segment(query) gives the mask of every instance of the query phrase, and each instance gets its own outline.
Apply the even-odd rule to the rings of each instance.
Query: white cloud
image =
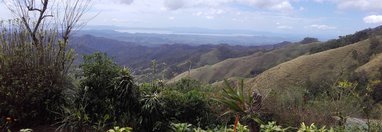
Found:
[[[113,0],[114,3],[120,3],[129,5],[133,3],[135,1],[133,0]],[[103,0],[99,0],[101,1]]]
[[[369,15],[371,16],[367,16],[363,18],[363,21],[366,23],[376,24],[375,23],[381,24],[382,22],[382,15]]]
[[[207,19],[214,19],[216,17],[212,16],[206,16]]]
[[[280,29],[293,29],[293,27],[291,26],[281,25],[276,28]]]
[[[120,0],[121,3],[130,5],[131,4],[135,1],[133,0]]]
[[[232,0],[233,2],[237,2],[243,4],[249,4],[256,7],[261,8],[272,10],[281,11],[292,11],[294,9],[289,0]],[[223,1],[225,0],[221,0]]]
[[[284,11],[291,11],[293,10],[293,6],[288,2],[290,1],[283,1],[283,2],[275,4],[269,7],[269,8],[273,10]]]
[[[313,1],[321,3],[325,1],[326,0],[315,0]]]
[[[378,10],[382,9],[382,0],[313,0],[320,3],[325,2],[332,2],[337,4],[337,8],[342,9],[357,9],[369,11],[372,10]]]
[[[327,30],[336,29],[336,27],[332,26],[330,26],[322,24],[321,25],[319,24],[315,24],[311,25],[308,27],[317,29],[322,30]]]
[[[192,14],[195,16],[204,17],[208,19],[213,19],[217,16],[221,15],[221,14],[225,13],[225,11],[221,9],[208,9],[210,10],[203,11],[199,11],[195,13]]]
[[[129,21],[124,19],[112,18],[111,21],[115,23],[127,23],[131,21]]]
[[[185,6],[185,4],[186,4],[184,0],[164,0],[164,5],[166,8],[167,9],[172,10],[176,10],[181,8]]]
[[[175,20],[175,17],[172,16],[167,19],[171,20]]]
[[[363,10],[375,10],[382,9],[382,0],[341,0],[340,4],[337,6],[341,9],[348,9],[357,8]]]
[[[221,7],[225,5],[226,4],[232,3],[248,5],[253,6],[259,8],[271,10],[280,11],[291,11],[294,9],[289,0],[164,0],[164,5],[167,9],[171,10],[175,10],[183,8],[200,7]]]

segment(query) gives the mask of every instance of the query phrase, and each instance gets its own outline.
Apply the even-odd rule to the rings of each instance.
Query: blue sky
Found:
[[[146,27],[155,28],[178,27],[193,27],[213,29],[232,29],[249,30],[293,34],[302,34],[308,36],[314,36],[325,35],[332,36],[345,35],[360,30],[371,27],[375,27],[382,24],[382,0],[93,0],[94,7],[88,14],[88,18],[97,14],[99,14],[89,22],[89,25],[109,25],[129,27]],[[0,18],[5,19],[11,17],[2,3],[0,7]]]

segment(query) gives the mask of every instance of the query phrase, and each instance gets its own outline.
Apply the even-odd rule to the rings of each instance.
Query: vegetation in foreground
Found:
[[[380,81],[375,80],[365,85],[359,83],[347,81],[339,81],[327,90],[316,93],[300,93],[297,87],[292,94],[285,91],[275,91],[265,98],[258,92],[251,92],[243,82],[232,82],[226,81],[224,87],[215,87],[203,84],[195,80],[185,79],[173,84],[165,84],[159,80],[140,84],[136,84],[126,68],[119,67],[102,52],[84,57],[84,62],[72,77],[76,81],[72,81],[71,85],[63,88],[65,92],[58,94],[64,97],[64,103],[60,104],[56,111],[45,109],[50,113],[50,117],[37,116],[30,118],[18,113],[13,114],[6,111],[15,111],[19,109],[27,109],[27,105],[13,105],[21,107],[7,107],[2,104],[2,116],[2,129],[17,130],[21,128],[36,128],[41,125],[53,125],[57,131],[170,131],[184,132],[193,131],[270,131],[299,131],[303,132],[318,131],[377,131],[381,129],[377,120],[380,113],[377,92],[373,89],[379,89]],[[349,124],[354,117],[365,118],[365,124]],[[25,125],[35,120],[40,120],[39,124]],[[363,86],[367,86],[366,91],[360,91]],[[10,95],[15,95],[17,91],[10,91]],[[24,100],[32,100],[26,96]],[[10,100],[4,103],[12,103]]]

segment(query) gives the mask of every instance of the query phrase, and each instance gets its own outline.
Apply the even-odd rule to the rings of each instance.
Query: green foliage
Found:
[[[146,83],[140,85],[140,92],[142,93],[141,97],[142,97],[140,101],[142,105],[141,108],[141,117],[140,123],[142,128],[141,129],[148,131],[158,131],[162,130],[163,131],[169,129],[169,119],[164,115],[163,110],[162,95],[161,93],[163,89],[162,89],[153,83],[152,84]]]
[[[117,127],[119,126],[112,128],[114,129],[110,129],[106,132],[132,132],[133,129],[129,127]]]
[[[340,47],[355,43],[360,41],[365,40],[372,36],[378,35],[382,35],[381,32],[382,31],[381,27],[378,27],[374,29],[367,29],[360,31],[357,32],[353,34],[344,36],[341,36],[337,39],[330,40],[322,44],[318,47],[312,48],[310,52],[313,53],[317,53],[323,51]]]
[[[313,124],[309,125],[305,125],[305,123],[301,123],[300,128],[299,127],[298,132],[334,132],[334,129],[333,128],[327,129],[326,130],[325,126],[320,128]]]
[[[75,97],[71,98],[74,100],[62,113],[62,121],[58,123],[61,124],[61,128],[75,128],[76,131],[83,130],[83,127],[91,127],[95,130],[102,131],[106,128],[112,125],[127,125],[137,127],[138,123],[135,121],[139,118],[140,104],[140,94],[136,85],[134,84],[133,79],[127,69],[121,68],[112,61],[106,54],[100,53],[96,53],[85,57],[84,56],[84,61],[81,65],[82,73],[78,75],[80,78],[80,86],[75,92]]]
[[[11,20],[7,22],[0,21],[0,109],[0,117],[9,116],[13,118],[18,119],[18,123],[26,127],[49,122],[54,120],[55,116],[54,112],[59,111],[61,105],[65,103],[63,93],[71,86],[67,74],[74,57],[73,51],[67,48],[67,44],[59,39],[56,30],[42,29],[37,31],[37,36],[45,36],[37,39],[39,39],[37,44],[30,37],[30,33],[25,29],[20,20]]]
[[[376,36],[372,36],[369,40],[370,41],[369,52],[367,54],[370,56],[374,54],[378,54],[378,53],[382,52],[382,45],[380,40]]]
[[[237,129],[236,127],[237,132],[249,132],[250,130],[249,131],[248,126],[243,125],[239,122],[237,125]],[[235,127],[234,129],[235,125],[231,125],[231,128],[227,129],[227,132],[234,132],[234,131]]]
[[[22,129],[18,132],[33,132],[33,130],[28,128],[26,129]]]
[[[226,86],[223,90],[223,92],[221,96],[222,97],[215,100],[227,106],[230,109],[224,114],[229,114],[231,113],[238,114],[242,114],[244,115],[249,114],[251,113],[247,113],[255,102],[252,102],[255,100],[252,100],[251,92],[244,91],[244,84],[243,79],[239,85],[239,87],[237,88],[232,87],[226,79],[225,82],[225,86]],[[260,105],[257,106],[260,107]]]
[[[62,107],[62,111],[60,115],[61,116],[61,120],[55,124],[59,124],[57,130],[62,130],[64,129],[72,131],[85,131],[85,129],[90,127],[90,119],[88,115],[85,110],[85,107],[80,101],[77,107],[70,106],[72,107]]]
[[[141,116],[142,122],[141,121],[142,126],[141,127],[149,131],[161,131],[168,130],[170,126],[169,122],[184,122],[203,127],[212,126],[210,125],[216,124],[217,116],[211,109],[210,102],[207,97],[204,93],[198,90],[187,90],[187,92],[183,91],[188,88],[179,88],[179,84],[173,87],[167,86],[162,87],[156,83],[149,84],[141,84],[140,88],[142,95],[141,104],[142,102],[142,112]],[[201,89],[200,86],[195,86],[195,89]]]
[[[306,37],[301,41],[298,43],[305,44],[311,43],[315,42],[319,42],[320,41],[316,38],[308,37]]]
[[[216,99],[216,101],[217,101],[224,105],[228,108],[228,111],[224,113],[224,115],[228,114],[232,114],[236,115],[235,124],[237,124],[241,115],[246,122],[247,122],[250,127],[251,131],[255,131],[261,127],[257,124],[262,121],[259,118],[259,111],[261,107],[262,99],[261,95],[260,95],[256,92],[252,92],[244,91],[244,82],[242,79],[237,88],[232,87],[226,79],[225,82],[225,86],[226,86],[223,90],[221,97]]]
[[[202,86],[201,82],[199,82],[199,81],[187,78],[182,78],[180,81],[176,82],[174,87],[172,88],[175,90],[177,90],[183,92],[188,92],[192,90],[206,90],[206,88]]]
[[[172,123],[171,126],[173,127],[171,127],[174,132],[192,132],[192,129],[191,128],[192,124],[184,123]]]
[[[272,121],[273,122],[268,122],[268,124],[262,124],[261,127],[261,132],[284,132],[288,130],[288,128],[282,128],[282,126],[277,125],[276,122]]]

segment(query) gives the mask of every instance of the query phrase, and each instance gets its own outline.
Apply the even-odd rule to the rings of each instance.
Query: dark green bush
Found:
[[[0,22],[0,108],[0,117],[11,117],[18,120],[16,123],[21,124],[26,127],[42,123],[46,123],[54,120],[55,116],[54,112],[59,111],[61,105],[65,103],[63,93],[67,87],[70,87],[70,82],[68,81],[67,72],[73,60],[73,52],[66,49],[66,43],[57,38],[57,34],[54,30],[41,31],[37,32],[37,36],[45,36],[39,39],[37,47],[30,37],[30,33],[26,31],[18,20],[11,21],[8,22],[10,23]]]
[[[85,127],[89,128],[91,127],[98,131],[103,131],[113,126],[122,126],[128,125],[132,127],[138,127],[138,115],[140,112],[140,106],[139,102],[140,94],[136,85],[135,85],[132,77],[127,69],[121,68],[117,65],[104,53],[95,53],[84,57],[84,61],[81,65],[82,71],[78,76],[80,77],[80,84],[78,89],[74,91],[75,95],[73,98],[74,102],[66,106],[66,111],[62,111],[62,121],[59,123],[61,128],[70,128],[76,131],[81,131]]]
[[[219,124],[218,115],[212,109],[212,100],[208,99],[207,89],[203,90],[204,86],[200,83],[194,80],[185,79],[178,82],[174,85],[164,86],[157,85],[157,83],[153,83],[149,84],[148,83],[142,84],[140,88],[142,95],[142,101],[141,99],[142,109],[141,118],[142,120],[141,125],[141,129],[147,131],[161,131],[170,130],[170,122],[178,122],[176,123],[184,122],[188,123],[205,128],[210,127],[214,127],[218,122]]]

